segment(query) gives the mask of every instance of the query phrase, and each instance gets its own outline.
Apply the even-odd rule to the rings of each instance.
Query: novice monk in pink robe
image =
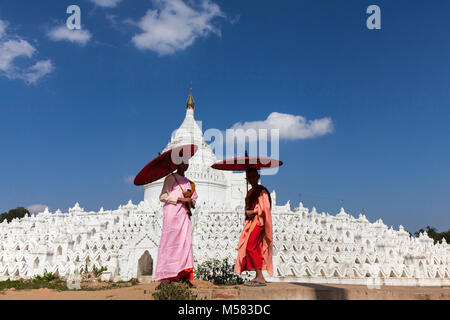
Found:
[[[163,210],[164,214],[161,238],[158,250],[158,255],[155,276],[155,281],[177,281],[182,280],[191,286],[193,285],[189,282],[193,280],[193,255],[192,240],[193,240],[191,219],[186,210],[186,205],[191,204],[195,204],[195,200],[199,197],[195,191],[190,195],[191,186],[191,182],[183,175],[188,168],[188,164],[182,164],[177,167],[177,173],[173,173],[166,177],[160,197],[160,201],[165,203]]]
[[[253,280],[244,284],[250,286],[265,286],[266,282],[261,270],[266,270],[271,277],[273,276],[272,252],[273,248],[272,222],[271,215],[271,200],[270,195],[266,188],[258,184],[260,176],[256,169],[250,169],[246,171],[247,180],[252,186],[247,195],[245,212],[246,216],[245,224],[238,243],[238,255],[235,266],[235,272],[239,274],[246,270],[251,271],[256,271],[256,275]]]

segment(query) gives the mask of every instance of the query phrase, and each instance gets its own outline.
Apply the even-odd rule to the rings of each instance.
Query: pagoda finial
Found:
[[[192,80],[191,82],[190,89],[190,93],[188,99],[186,109],[190,109],[194,110],[195,109],[195,105],[193,96],[192,91]]]

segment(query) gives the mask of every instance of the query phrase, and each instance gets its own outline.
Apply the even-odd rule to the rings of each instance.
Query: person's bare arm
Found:
[[[177,203],[177,199],[176,196],[170,196],[170,191],[172,188],[173,183],[174,181],[172,176],[167,176],[164,182],[164,183],[160,196],[160,201],[164,203],[176,204]]]

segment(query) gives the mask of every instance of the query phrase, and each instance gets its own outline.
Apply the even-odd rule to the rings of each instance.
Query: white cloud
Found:
[[[32,214],[36,214],[42,212],[46,211],[45,210],[48,206],[40,204],[37,204],[29,206],[26,209]]]
[[[119,3],[123,0],[92,0],[90,1],[101,7],[107,7],[109,8],[116,7],[118,3]]]
[[[54,68],[52,63],[51,60],[44,60],[38,62],[21,75],[20,79],[21,78],[27,82],[27,83],[32,84],[36,83],[39,79],[48,74],[52,72]]]
[[[21,56],[31,58],[35,52],[35,48],[25,40],[20,39],[18,40],[8,40],[0,43],[0,70],[7,73],[14,72],[15,67],[13,63],[15,59]]]
[[[134,182],[135,176],[128,176],[130,177],[126,177],[124,180],[125,183],[129,184],[133,184]]]
[[[0,20],[0,39],[4,36],[6,32],[7,24],[5,21]]]
[[[117,15],[110,14],[106,14],[106,18],[113,27],[116,27],[118,25],[117,18],[118,18]]]
[[[196,39],[207,36],[212,33],[216,34],[220,36],[220,30],[212,24],[212,19],[225,16],[218,5],[208,0],[201,0],[197,3],[196,8],[189,6],[181,0],[153,0],[156,9],[147,11],[145,15],[136,25],[141,29],[141,33],[135,35],[132,39],[133,44],[140,50],[149,50],[154,51],[161,55],[167,55],[175,53],[176,51],[183,50],[192,45]]]
[[[230,18],[229,22],[233,25],[238,23],[240,19],[240,14],[239,14],[235,15],[236,16]]]
[[[18,66],[16,62],[19,59],[32,59],[36,52],[36,48],[27,41],[17,36],[8,35],[6,31],[8,23],[0,19],[0,74],[10,79],[21,79],[30,84],[36,83],[41,78],[53,71],[53,66],[51,60],[39,61],[30,67],[26,67]]]
[[[49,31],[47,34],[50,39],[54,41],[66,41],[78,44],[83,46],[87,44],[87,43],[91,38],[91,33],[87,30],[81,29],[83,30],[71,30],[65,26],[56,27]]]
[[[333,132],[334,129],[332,120],[328,117],[314,120],[308,120],[302,116],[273,112],[269,116],[265,121],[256,121],[240,123],[240,122],[233,125],[232,129],[236,130],[241,129],[245,131],[249,129],[253,129],[257,130],[262,129],[279,129],[279,135],[280,139],[290,140],[307,139],[322,136]],[[270,130],[268,135],[270,138]]]

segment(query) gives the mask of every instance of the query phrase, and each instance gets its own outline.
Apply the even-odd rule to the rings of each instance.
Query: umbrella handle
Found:
[[[184,203],[184,205],[186,208],[187,213],[190,217],[192,215],[191,208],[188,204]],[[180,188],[183,194],[183,198],[185,192],[182,187],[178,181],[178,180],[174,174],[172,174],[175,179],[176,182]]]
[[[249,190],[249,186],[248,179],[246,184],[247,186],[247,190],[246,199],[247,200]],[[248,205],[246,200],[246,208],[247,210]]]
[[[247,191],[245,201],[244,216],[247,221],[246,209],[247,210],[249,206],[248,203],[248,190],[249,192],[248,187],[249,189],[248,179],[246,184],[247,186]]]

